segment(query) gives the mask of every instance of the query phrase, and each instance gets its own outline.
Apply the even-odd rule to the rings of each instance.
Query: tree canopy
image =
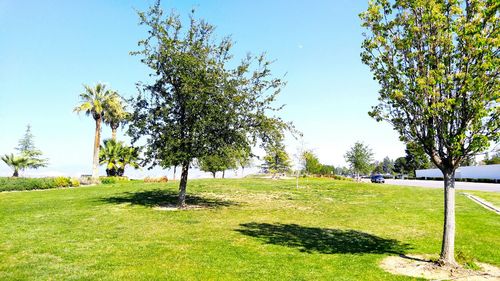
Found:
[[[359,174],[364,174],[369,173],[372,167],[371,164],[373,160],[373,154],[370,148],[366,145],[361,142],[356,142],[344,156],[346,161],[350,164],[351,170],[359,176]]]
[[[407,143],[415,143],[428,155],[433,163],[442,171],[445,179],[445,223],[440,263],[456,266],[454,255],[454,197],[454,173],[464,159],[487,149],[491,141],[498,142],[500,135],[500,59],[498,46],[500,31],[499,2],[490,0],[469,0],[427,1],[419,0],[407,1],[374,0],[369,3],[368,9],[360,15],[366,31],[361,60],[370,67],[376,81],[380,83],[379,102],[369,114],[379,121],[386,120],[399,132],[401,139]]]
[[[190,16],[189,24],[184,25],[177,14],[164,15],[158,2],[146,12],[139,12],[140,23],[147,28],[148,37],[138,42],[141,50],[131,53],[141,57],[141,61],[151,69],[150,79],[152,83],[138,83],[139,95],[132,100],[134,111],[131,117],[129,133],[134,142],[145,138],[145,161],[150,167],[158,165],[162,167],[182,166],[178,207],[184,207],[188,170],[193,161],[211,155],[218,155],[221,149],[228,147],[237,150],[244,149],[257,145],[259,140],[264,144],[281,135],[288,125],[279,118],[271,115],[280,108],[272,105],[285,81],[273,77],[270,68],[271,62],[267,61],[264,55],[254,56],[249,55],[233,68],[235,64],[231,51],[234,42],[228,37],[219,39],[214,35],[215,27],[205,21],[196,19],[193,12]]]

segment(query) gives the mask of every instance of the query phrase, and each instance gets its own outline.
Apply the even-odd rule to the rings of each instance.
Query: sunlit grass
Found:
[[[40,191],[0,193],[0,280],[48,280],[96,279],[103,280],[187,280],[234,279],[257,280],[267,279],[296,280],[411,280],[404,277],[390,275],[379,269],[378,264],[383,257],[400,253],[439,253],[442,227],[442,190],[367,184],[361,184],[324,179],[301,181],[301,188],[295,189],[295,180],[244,179],[240,180],[191,180],[188,186],[188,202],[204,208],[179,211],[163,210],[156,208],[174,203],[178,183],[158,184],[135,182],[114,185]],[[457,193],[457,250],[479,261],[500,265],[500,240],[498,236],[500,221],[497,216]]]

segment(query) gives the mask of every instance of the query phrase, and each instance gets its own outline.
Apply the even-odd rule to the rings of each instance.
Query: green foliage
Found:
[[[367,11],[360,15],[366,30],[363,46],[362,59],[370,68],[380,85],[380,104],[374,107],[370,115],[379,120],[388,120],[400,134],[402,140],[408,143],[413,143],[430,156],[433,163],[444,172],[451,174],[463,160],[488,148],[490,141],[498,141],[500,137],[500,56],[498,56],[498,43],[500,31],[500,22],[498,10],[498,1],[479,0],[475,1],[456,0],[452,1],[404,1],[372,0]]]
[[[500,152],[490,157],[486,157],[484,160],[484,164],[487,165],[489,165],[500,164]]]
[[[365,174],[369,173],[372,168],[371,163],[373,160],[373,154],[370,148],[366,145],[361,142],[356,142],[352,148],[344,155],[346,162],[350,163],[351,170],[358,174]]]
[[[112,130],[112,138],[116,140],[116,132],[120,125],[124,125],[129,117],[129,113],[126,110],[126,105],[124,100],[116,91],[112,91],[110,99],[107,102],[107,109],[103,113],[103,119],[106,124],[109,125]]]
[[[71,178],[65,177],[54,177],[53,180],[55,187],[68,187],[72,186],[72,183]]]
[[[230,149],[223,150],[220,155],[208,155],[203,157],[198,160],[199,167],[201,171],[213,173],[212,174],[215,179],[217,172],[221,172],[225,171],[229,169],[233,169],[237,168],[237,163],[233,153]]]
[[[115,184],[123,182],[126,182],[130,180],[126,177],[116,176],[110,176],[108,177],[100,177],[100,180],[102,184]]]
[[[80,185],[80,181],[78,179],[72,178],[70,179],[71,187],[79,187]]]
[[[25,134],[22,139],[19,140],[18,147],[15,149],[19,151],[20,155],[28,160],[26,163],[25,169],[36,169],[42,167],[47,167],[48,163],[48,159],[42,158],[40,157],[44,154],[40,150],[35,147],[34,142],[34,137],[31,131],[31,126],[28,124]]]
[[[281,142],[269,143],[265,148],[266,154],[263,158],[264,162],[261,167],[264,173],[269,173],[273,174],[282,173],[286,173],[290,171],[291,165],[290,159],[288,153],[286,152],[284,144]]]
[[[306,173],[309,174],[320,174],[322,169],[322,165],[317,157],[312,151],[308,150],[303,152],[302,158],[303,158],[305,163],[304,168]]]
[[[106,85],[101,83],[97,83],[94,87],[88,85],[84,85],[84,92],[79,95],[81,101],[79,105],[74,108],[74,112],[79,113],[83,112],[87,116],[92,116],[94,120],[102,120],[103,116],[108,113],[109,109],[113,106],[116,100],[117,93],[111,90],[106,89]]]
[[[65,187],[69,187],[73,186],[70,178],[62,177],[57,177],[55,178],[0,178],[0,191],[20,191],[24,190],[47,189]]]
[[[191,14],[189,24],[183,25],[178,15],[172,13],[165,17],[158,1],[148,12],[139,12],[140,24],[146,26],[149,36],[138,43],[141,50],[131,53],[141,57],[141,61],[151,70],[151,83],[139,84],[139,95],[132,99],[134,111],[129,125],[129,134],[134,142],[145,137],[145,162],[152,167],[158,165],[164,168],[175,166],[182,166],[179,199],[179,206],[183,205],[189,166],[196,160],[211,155],[221,155],[220,151],[230,147],[235,150],[241,150],[256,145],[259,140],[266,143],[282,134],[289,126],[279,118],[267,116],[281,109],[272,105],[284,83],[281,79],[273,78],[270,69],[271,62],[267,61],[264,55],[254,57],[249,55],[238,65],[233,61],[231,51],[233,43],[229,36],[217,41],[214,33],[215,27]]]
[[[139,155],[140,149],[135,147],[129,146],[125,146],[123,142],[114,140],[113,139],[104,140],[104,145],[100,147],[99,154],[99,164],[106,165],[106,170],[107,176],[123,176],[127,166],[130,166],[136,169],[140,168],[139,162],[140,160]]]
[[[7,154],[1,157],[1,158],[4,163],[10,167],[13,171],[13,177],[18,177],[19,175],[19,171],[21,171],[27,168],[29,161],[28,157],[22,156],[15,156],[14,154],[10,154],[10,155]]]

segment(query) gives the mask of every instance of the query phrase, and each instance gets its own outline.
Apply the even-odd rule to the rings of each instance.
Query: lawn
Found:
[[[155,206],[175,202],[177,183],[159,184],[130,183],[65,189],[0,193],[0,280],[87,280],[91,279],[108,280],[230,280],[234,279],[255,280],[413,280],[405,277],[391,275],[379,269],[378,264],[383,257],[403,253],[439,253],[442,227],[442,190],[367,184],[320,179],[307,181],[307,187],[296,189],[294,180],[275,181],[266,179],[191,180],[188,185],[189,201],[207,208],[178,211],[158,210]],[[500,266],[499,217],[457,193],[457,249],[463,256]]]

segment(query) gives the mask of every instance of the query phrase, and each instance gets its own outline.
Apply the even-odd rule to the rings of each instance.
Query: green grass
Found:
[[[490,192],[470,191],[465,191],[468,193],[474,195],[483,199],[491,203],[497,207],[500,207],[500,192]]]
[[[295,189],[295,180],[277,181],[265,179],[227,180],[193,180],[188,183],[189,202],[208,206],[204,209],[177,211],[163,211],[155,209],[155,205],[175,202],[177,183],[159,184],[146,184],[137,182],[80,188],[0,193],[0,280],[239,280],[414,280],[409,278],[387,274],[377,266],[383,257],[399,253],[439,253],[442,227],[442,190],[354,183],[322,179],[307,179],[308,188]],[[498,216],[457,193],[457,250],[478,261],[500,265],[500,241],[498,234],[500,223]]]

